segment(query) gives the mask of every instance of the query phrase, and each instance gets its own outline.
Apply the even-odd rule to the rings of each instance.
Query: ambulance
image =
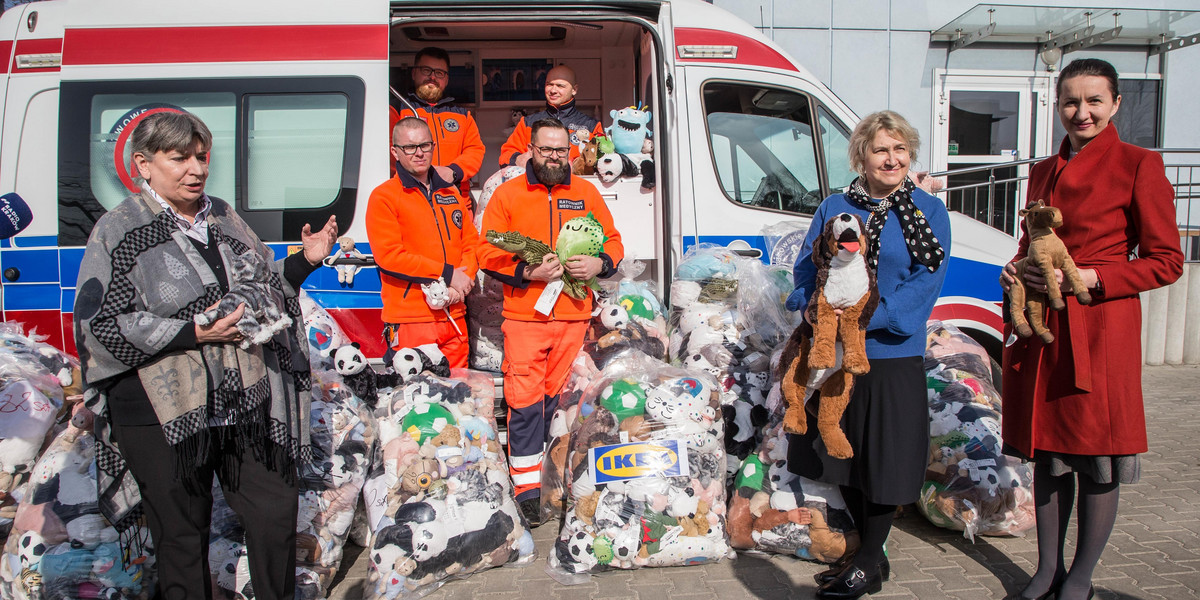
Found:
[[[0,194],[15,192],[32,207],[34,219],[19,235],[0,241],[3,320],[20,322],[73,354],[72,309],[82,250],[96,220],[134,190],[127,141],[140,119],[161,110],[188,110],[203,119],[215,134],[207,193],[228,200],[279,256],[296,249],[302,224],[321,225],[331,213],[362,253],[371,253],[363,223],[369,193],[389,176],[389,108],[413,86],[410,71],[414,53],[425,46],[443,47],[451,55],[449,94],[475,117],[488,150],[481,172],[473,178],[474,195],[498,166],[498,152],[516,115],[541,109],[545,71],[565,63],[579,74],[578,106],[610,126],[614,110],[639,105],[650,111],[656,186],[646,191],[637,177],[599,186],[623,236],[627,256],[648,262],[647,275],[667,290],[673,270],[690,246],[718,242],[755,256],[767,250],[763,228],[791,222],[803,230],[821,199],[852,182],[846,143],[858,117],[808,70],[745,22],[700,0],[441,0],[268,1],[52,0],[16,6],[0,16],[0,119]],[[998,354],[1001,325],[997,279],[1002,265],[1015,251],[1015,240],[963,215],[952,212],[953,244],[947,281],[933,316],[960,325]],[[379,273],[369,265],[348,285],[340,284],[334,268],[320,268],[303,286],[372,357],[382,356]]]

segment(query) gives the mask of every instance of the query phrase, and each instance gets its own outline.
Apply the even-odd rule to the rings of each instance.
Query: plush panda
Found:
[[[629,315],[625,308],[619,304],[612,304],[606,303],[601,305],[599,314],[602,325],[610,331],[624,328],[629,322]]]
[[[450,377],[450,368],[449,361],[435,344],[427,344],[416,347],[399,349],[393,358],[392,363],[392,370],[403,382],[423,372],[428,371],[437,376],[444,377]]]
[[[379,384],[377,374],[370,366],[358,343],[351,343],[331,350],[334,366],[335,371],[342,376],[345,383],[356,396],[370,406],[374,406],[377,401],[378,386]]]

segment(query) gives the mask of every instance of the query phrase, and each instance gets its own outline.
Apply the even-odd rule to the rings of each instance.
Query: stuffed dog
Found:
[[[1027,338],[1037,333],[1044,343],[1049,344],[1055,339],[1045,325],[1045,308],[1048,297],[1050,308],[1061,311],[1065,306],[1061,290],[1058,285],[1048,286],[1047,293],[1025,289],[1024,276],[1029,264],[1037,265],[1045,274],[1052,274],[1055,269],[1061,269],[1064,279],[1070,283],[1078,302],[1082,305],[1089,305],[1092,299],[1085,286],[1074,263],[1062,241],[1052,230],[1063,225],[1061,212],[1058,208],[1046,206],[1042,200],[1032,202],[1018,213],[1024,217],[1030,241],[1026,257],[1014,262],[1016,268],[1015,283],[1010,287],[1008,308],[1013,326],[1019,336]],[[1028,310],[1028,322],[1024,313]]]
[[[868,246],[862,221],[856,216],[841,212],[828,221],[813,248],[812,258],[817,267],[816,287],[809,303],[807,319],[793,333],[786,344],[780,364],[782,373],[781,387],[786,403],[784,426],[790,432],[802,434],[808,432],[804,404],[814,390],[821,389],[821,399],[818,414],[818,427],[830,457],[845,458],[853,457],[853,450],[838,424],[850,398],[854,376],[867,373],[869,369],[865,347],[865,330],[879,302],[874,272],[868,267],[865,257]]]

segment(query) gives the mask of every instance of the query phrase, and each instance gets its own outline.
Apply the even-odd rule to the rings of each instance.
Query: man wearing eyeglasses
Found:
[[[599,121],[576,108],[575,97],[578,92],[575,71],[566,65],[558,65],[547,73],[545,86],[546,108],[523,119],[518,123],[501,149],[499,162],[501,167],[512,165],[524,167],[532,155],[528,149],[531,136],[531,130],[528,124],[544,118],[555,118],[562,122],[568,129],[571,147],[568,164],[579,156],[579,147],[593,136],[602,133]]]
[[[470,188],[470,179],[476,175],[481,167],[485,151],[475,119],[466,109],[453,105],[454,98],[443,96],[449,80],[449,55],[445,50],[435,47],[425,47],[416,54],[412,71],[414,90],[409,96],[409,100],[416,109],[416,113],[404,106],[398,112],[396,107],[391,107],[391,126],[405,116],[414,116],[427,122],[431,130],[435,144],[432,163],[440,178],[457,186],[464,198],[469,198]]]
[[[366,231],[381,276],[386,363],[401,348],[436,343],[453,367],[466,367],[469,353],[464,299],[472,287],[477,269],[476,251],[479,239],[468,204],[453,184],[445,180],[431,162],[438,149],[429,127],[421,118],[405,117],[393,127],[391,152],[396,164],[396,175],[376,188],[370,196],[366,213]],[[440,279],[446,284],[450,303],[443,309],[433,309],[427,301],[420,286]]]
[[[570,136],[563,122],[550,118],[534,122],[531,127],[530,162],[524,177],[516,177],[500,185],[493,193],[482,222],[483,231],[519,232],[555,247],[562,224],[573,218],[592,214],[602,225],[606,238],[599,256],[575,255],[562,262],[555,253],[546,254],[540,263],[528,264],[512,253],[485,242],[479,245],[479,265],[504,285],[504,363],[504,393],[508,408],[508,445],[510,468],[518,501],[525,516],[535,525],[540,521],[540,469],[547,441],[550,418],[557,405],[557,397],[569,373],[571,364],[581,349],[593,306],[591,295],[580,301],[560,292],[563,271],[582,281],[595,276],[610,277],[623,257],[623,246],[610,213],[598,191],[589,181],[571,175],[569,160]]]

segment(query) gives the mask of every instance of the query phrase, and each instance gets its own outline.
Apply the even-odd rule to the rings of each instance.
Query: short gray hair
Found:
[[[156,152],[178,151],[184,153],[190,152],[198,141],[205,152],[212,148],[212,134],[202,120],[188,112],[165,111],[148,116],[139,124],[132,134],[130,140],[131,155],[139,153],[151,160]]]
[[[424,120],[414,117],[404,117],[398,121],[393,127],[392,132],[392,137],[391,141],[394,143],[397,132],[404,130],[416,130],[423,129],[427,131],[430,131],[429,125]]]
[[[861,175],[864,174],[867,156],[871,145],[879,131],[884,130],[894,137],[904,141],[908,147],[910,159],[916,156],[920,146],[919,133],[906,119],[894,111],[884,110],[867,115],[858,123],[849,140],[848,156],[851,169]]]

